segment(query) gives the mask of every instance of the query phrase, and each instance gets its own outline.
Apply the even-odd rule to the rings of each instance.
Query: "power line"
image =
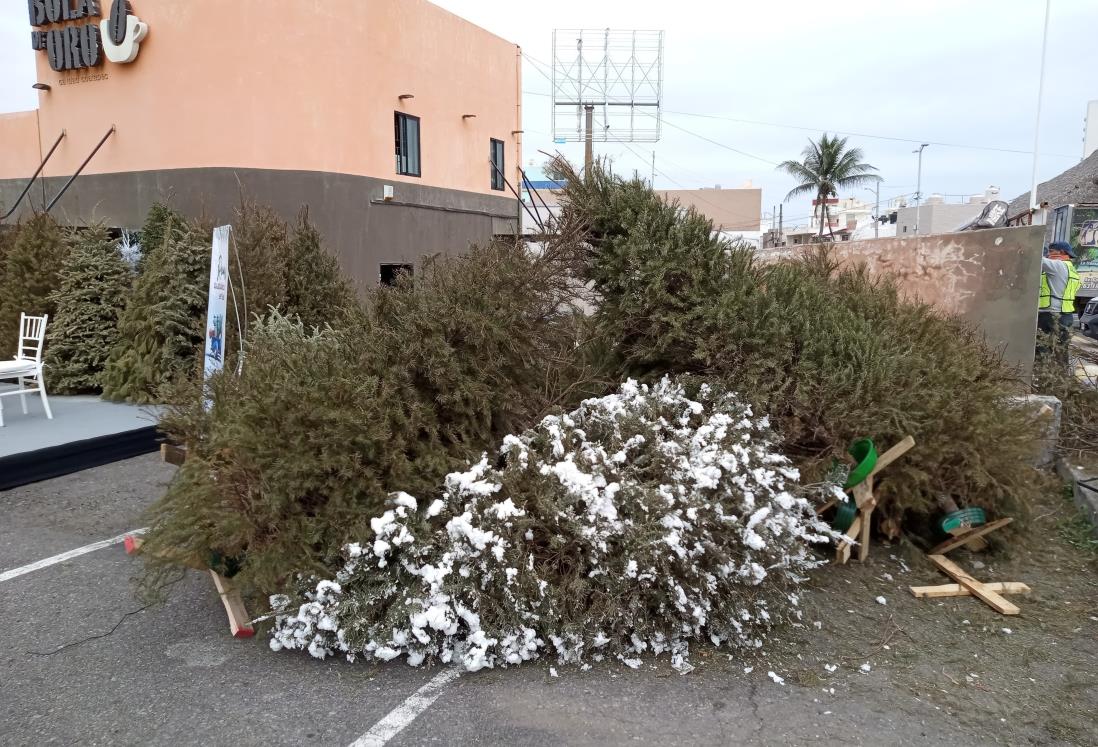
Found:
[[[919,144],[926,142],[936,146],[1027,155],[1032,155],[1034,151],[998,147],[925,140],[841,130],[832,128],[810,127],[763,121],[730,117],[722,115],[670,110],[663,110],[667,114],[709,119],[813,132],[832,132],[836,134],[867,138]],[[1077,158],[1064,154],[1047,154],[1067,158]]]
[[[1016,149],[938,141],[932,141],[888,135],[860,132],[824,127],[814,127],[732,117],[716,114],[665,109],[662,114],[708,119],[810,132],[831,132],[842,135],[889,141],[920,144],[926,142],[934,146],[1025,155],[1033,155],[1033,150]],[[524,53],[525,57],[535,63],[535,70],[552,83],[551,77],[538,67],[536,61]],[[523,94],[550,98],[552,94],[535,91],[524,90]],[[1076,156],[1057,153],[1046,153],[1048,155],[1076,160]],[[759,157],[736,150],[755,159]],[[652,113],[640,112],[653,117]],[[672,126],[677,126],[672,123],[666,122]],[[774,162],[759,158],[770,163]]]

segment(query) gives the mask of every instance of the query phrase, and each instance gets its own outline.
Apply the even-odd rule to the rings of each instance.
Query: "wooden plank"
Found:
[[[970,532],[957,536],[945,541],[934,548],[930,551],[929,555],[943,555],[977,538],[999,529],[1009,524],[1014,520],[1010,517],[1006,517],[982,526]]]
[[[970,596],[972,592],[959,584],[945,584],[930,586],[913,586],[909,587],[914,596],[918,598],[934,598]],[[993,582],[982,584],[986,590],[1002,594],[1021,594],[1028,593],[1032,590],[1026,584],[1019,582]]]
[[[982,537],[969,538],[964,546],[971,551],[978,552],[986,550],[989,545],[986,539]],[[958,527],[948,531],[948,534],[955,537],[967,534],[972,531],[972,527],[964,528]]]
[[[226,611],[230,624],[230,629],[233,636],[237,638],[253,637],[254,633],[241,596],[229,580],[212,570],[209,571]]]
[[[995,592],[988,589],[980,582],[971,576],[964,570],[943,555],[932,554],[927,557],[944,572],[970,591],[975,596],[1003,615],[1015,615],[1020,614],[1019,608]]]
[[[860,483],[851,488],[851,493],[858,508],[862,508],[866,504],[873,501],[873,478],[870,476]]]
[[[894,461],[915,446],[915,442],[912,436],[908,435],[901,441],[892,447],[879,457],[873,470],[870,474],[871,477],[890,465]]]
[[[844,564],[848,562],[850,557],[853,539],[859,534],[862,523],[862,516],[859,514],[844,534],[844,539],[839,540],[836,550],[835,562],[838,564]]]
[[[165,442],[161,444],[161,455],[164,462],[177,466],[181,466],[185,462],[187,454],[186,448],[170,444]]]
[[[867,508],[863,508],[861,518],[862,518],[859,536],[858,558],[859,562],[865,562],[868,556],[870,542],[871,520],[873,509],[872,501]]]

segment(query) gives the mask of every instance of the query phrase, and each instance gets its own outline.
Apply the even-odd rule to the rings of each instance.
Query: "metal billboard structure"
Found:
[[[558,30],[553,31],[552,96],[552,135],[556,142],[586,142],[588,164],[592,142],[657,142],[661,137],[664,57],[664,32],[633,30]]]

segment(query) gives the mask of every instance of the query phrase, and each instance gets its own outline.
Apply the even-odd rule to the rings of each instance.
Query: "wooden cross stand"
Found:
[[[174,559],[181,564],[201,572],[208,572],[223,603],[229,620],[231,634],[237,638],[248,638],[254,636],[254,631],[239,591],[232,585],[231,581],[208,567],[197,558],[181,558]],[[142,538],[131,534],[124,539],[124,546],[127,554],[134,555],[139,553],[144,542]]]
[[[248,638],[254,636],[254,631],[241,596],[230,580],[210,568],[200,558],[171,555],[171,559],[187,567],[203,572],[208,572],[223,603],[229,620],[231,634],[237,638]],[[166,444],[161,445],[162,458],[169,463],[181,465],[186,457],[186,449]],[[127,554],[134,555],[140,552],[144,541],[140,536],[130,535],[125,538],[124,545]]]
[[[934,598],[964,596],[975,596],[996,611],[1005,615],[1020,615],[1020,609],[1001,595],[1006,594],[1027,593],[1031,590],[1026,584],[1017,582],[984,583],[977,580],[961,567],[946,557],[946,553],[1005,526],[1012,522],[1012,518],[1004,518],[974,529],[945,541],[936,547],[927,556],[939,569],[959,583],[934,586],[909,587],[916,598]]]
[[[876,501],[873,491],[874,476],[916,445],[912,436],[907,436],[879,457],[872,471],[863,481],[853,486],[850,490],[857,508],[857,514],[852,524],[846,531],[843,539],[839,541],[836,548],[835,563],[844,564],[849,561],[853,542],[858,541],[858,561],[865,562],[869,551],[872,513],[876,506]],[[820,509],[820,513],[834,505],[837,501],[830,501]]]

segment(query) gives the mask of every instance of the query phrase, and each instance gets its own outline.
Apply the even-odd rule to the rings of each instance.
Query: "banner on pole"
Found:
[[[229,238],[232,226],[222,226],[214,229],[211,256],[204,364],[204,377],[208,378],[223,368],[226,337],[226,313],[229,276],[228,269]]]

